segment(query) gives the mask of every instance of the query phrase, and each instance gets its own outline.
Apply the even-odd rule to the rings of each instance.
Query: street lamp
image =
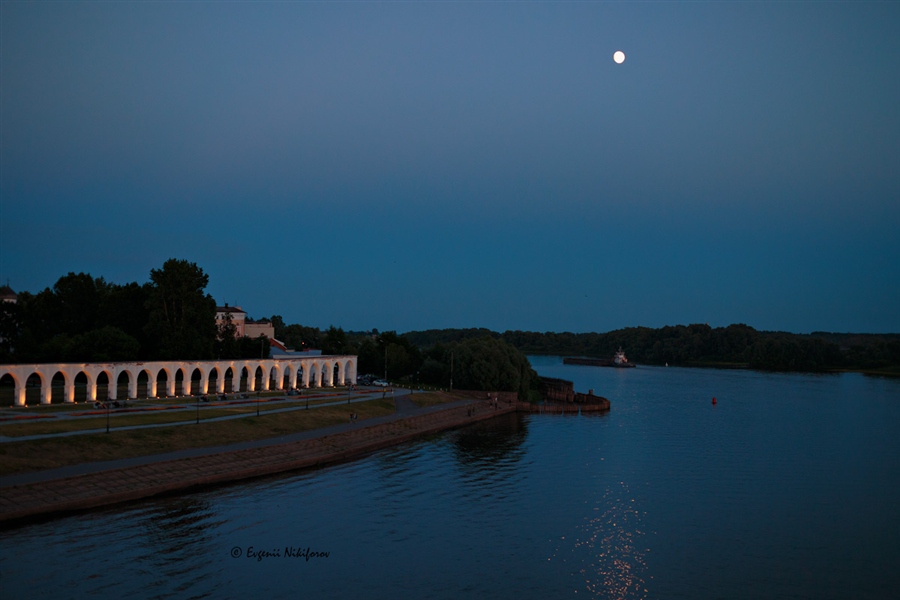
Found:
[[[450,391],[452,391],[453,387],[453,354],[451,351],[451,362],[450,383]]]

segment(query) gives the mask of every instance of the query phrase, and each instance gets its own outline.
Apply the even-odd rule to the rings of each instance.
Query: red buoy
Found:
[[[713,405],[717,404],[716,396],[712,398],[712,403]]]

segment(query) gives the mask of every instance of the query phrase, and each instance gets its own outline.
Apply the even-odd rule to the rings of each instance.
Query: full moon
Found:
[[[624,52],[620,51],[616,51],[613,56],[614,61],[618,64],[622,64],[625,60],[625,56]]]

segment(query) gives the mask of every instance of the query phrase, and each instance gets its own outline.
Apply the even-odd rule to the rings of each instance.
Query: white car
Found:
[[[379,379],[372,382],[372,385],[380,387],[387,387],[390,385],[388,382]]]

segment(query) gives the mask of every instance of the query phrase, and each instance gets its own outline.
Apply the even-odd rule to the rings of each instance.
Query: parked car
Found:
[[[380,387],[387,387],[391,384],[383,380],[379,379],[372,382],[372,385]]]

